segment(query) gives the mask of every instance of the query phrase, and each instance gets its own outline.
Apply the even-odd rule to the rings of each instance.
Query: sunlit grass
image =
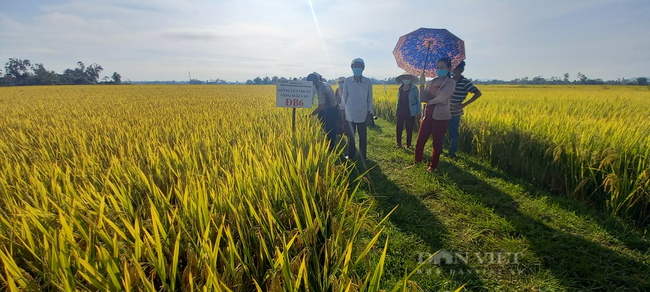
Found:
[[[644,87],[622,86],[605,87],[601,86],[480,86],[484,96],[466,108],[461,125],[460,149],[483,157],[507,171],[530,178],[539,184],[558,192],[562,192],[579,199],[602,203],[612,214],[634,220],[641,224],[647,224],[650,219],[650,121],[647,116],[650,111],[650,92]],[[389,86],[386,93],[381,85],[375,89],[375,107],[378,115],[390,121],[394,119],[398,86]]]

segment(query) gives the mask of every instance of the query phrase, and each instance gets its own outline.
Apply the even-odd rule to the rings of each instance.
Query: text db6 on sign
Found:
[[[312,108],[313,99],[315,94],[312,81],[283,80],[278,80],[276,88],[276,107],[299,108]]]

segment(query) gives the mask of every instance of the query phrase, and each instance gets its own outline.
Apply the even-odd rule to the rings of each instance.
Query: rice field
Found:
[[[382,230],[379,220],[369,213],[371,203],[355,197],[355,186],[350,184],[350,166],[338,164],[336,154],[328,154],[316,120],[300,116],[295,134],[291,132],[291,109],[275,108],[275,86],[57,86],[0,88],[0,290],[13,291],[378,291],[387,242],[377,242]],[[367,257],[371,250],[378,250],[381,256],[377,264],[371,264]]]
[[[306,116],[310,109],[298,110],[296,133],[291,132],[291,109],[275,108],[275,86],[165,86],[73,86],[0,88],[0,290],[15,291],[357,291],[404,291],[418,288],[409,278],[416,272],[401,270],[396,287],[381,287],[387,248],[391,242],[383,226],[386,219],[377,217],[373,199],[358,192],[358,168],[340,162],[338,153],[329,154],[317,120]],[[607,209],[611,214],[645,224],[649,221],[650,123],[645,116],[650,112],[650,91],[644,87],[560,86],[480,86],[484,96],[466,109],[461,126],[460,151],[478,156],[507,171],[530,179],[546,188]],[[374,97],[377,116],[393,121],[398,86],[376,86]]]
[[[527,178],[546,188],[591,204],[603,206],[612,214],[646,226],[650,221],[650,121],[647,117],[650,110],[650,91],[648,87],[627,86],[503,86],[479,86],[484,96],[466,108],[461,123],[459,145],[460,150],[488,159],[494,165],[507,171]],[[393,121],[398,87],[389,85],[387,93],[382,86],[375,88],[375,106],[378,116]]]

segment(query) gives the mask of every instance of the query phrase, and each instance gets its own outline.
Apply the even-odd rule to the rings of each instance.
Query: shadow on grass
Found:
[[[359,161],[353,175],[360,175],[367,170],[371,169],[366,176],[368,180],[366,189],[373,197],[381,216],[385,216],[397,206],[400,205],[391,215],[388,220],[402,233],[414,236],[423,242],[430,250],[408,251],[416,254],[411,260],[418,265],[422,259],[426,259],[430,254],[443,249],[450,249],[448,241],[451,234],[447,228],[427,206],[417,196],[406,191],[393,182],[382,170],[381,166],[369,159],[368,161]],[[475,274],[468,273],[463,275],[453,275],[453,279],[462,285],[466,283],[468,287],[475,287],[475,291],[482,291],[482,279]],[[449,276],[450,268],[456,270],[471,270],[469,266],[462,263],[449,267],[438,267]],[[402,266],[388,267],[394,269],[396,275],[404,274],[403,262]],[[427,264],[424,268],[431,268],[433,264]],[[426,269],[422,271],[423,275],[427,273]]]
[[[481,203],[493,209],[495,213],[506,219],[517,232],[519,236],[523,236],[529,244],[529,249],[541,264],[542,268],[552,272],[554,276],[565,288],[573,290],[624,291],[650,291],[650,265],[641,262],[579,236],[556,230],[548,226],[542,222],[520,212],[516,201],[509,195],[494,187],[475,175],[453,164],[447,163],[441,163],[441,169],[451,181],[456,182],[457,188],[468,194],[475,196]],[[480,167],[475,164],[469,167]]]
[[[605,230],[613,237],[617,239],[628,248],[637,252],[646,253],[650,252],[650,241],[640,236],[636,230],[632,227],[627,227],[611,215],[602,210],[595,210],[577,201],[557,195],[550,195],[545,197],[551,202],[568,212],[573,212],[581,216],[588,218]],[[471,169],[484,173],[491,177],[507,180],[521,187],[530,195],[535,197],[539,197],[546,194],[545,192],[540,192],[539,188],[521,179],[514,181],[504,174],[493,170],[464,157],[458,158]]]

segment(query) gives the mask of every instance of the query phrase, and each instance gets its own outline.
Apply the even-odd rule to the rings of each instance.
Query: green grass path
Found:
[[[377,126],[369,129],[368,150],[369,161],[359,162],[353,173],[354,177],[372,167],[361,187],[376,204],[377,215],[384,217],[398,204],[398,209],[391,215],[382,241],[391,236],[382,287],[391,287],[404,277],[405,267],[410,271],[429,255],[444,248],[453,259],[449,264],[428,263],[411,280],[416,281],[423,291],[452,291],[466,283],[468,291],[650,291],[650,234],[644,234],[600,212],[593,210],[570,199],[552,195],[521,180],[514,179],[483,162],[459,153],[460,158],[453,160],[443,156],[439,167],[434,174],[427,173],[425,164],[409,169],[404,168],[413,162],[413,151],[395,147],[395,124],[377,119]],[[431,156],[430,140],[424,153],[426,158]],[[383,245],[377,244],[374,261]]]

